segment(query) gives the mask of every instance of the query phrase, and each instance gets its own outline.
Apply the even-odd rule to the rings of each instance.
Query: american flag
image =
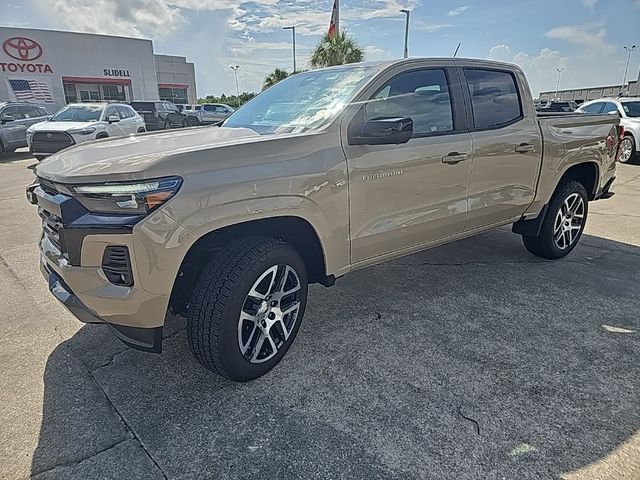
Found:
[[[48,103],[54,103],[48,84],[32,80],[8,80],[17,100],[26,101],[38,101]]]

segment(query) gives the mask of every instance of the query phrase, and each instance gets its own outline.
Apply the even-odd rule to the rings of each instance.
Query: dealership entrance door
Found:
[[[131,81],[128,79],[121,79],[70,77],[63,77],[63,84],[65,95],[65,103],[70,103],[100,101],[111,101],[128,102],[133,100],[131,92]]]
[[[81,102],[97,101],[101,100],[99,85],[95,84],[78,84],[77,87],[78,94]]]

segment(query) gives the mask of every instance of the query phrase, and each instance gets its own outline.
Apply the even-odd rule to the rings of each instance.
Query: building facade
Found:
[[[153,44],[150,40],[91,34],[7,27],[0,27],[0,100],[21,100],[43,104],[48,110],[53,112],[67,103],[91,101],[112,101],[157,100],[170,89],[170,93],[177,95],[165,99],[179,103],[196,103],[197,99],[194,66],[183,57],[154,55]],[[157,72],[156,67],[163,69]]]
[[[555,99],[567,101],[574,101],[578,104],[604,97],[614,97],[619,95],[623,91],[630,95],[640,95],[640,91],[638,91],[638,81],[630,81],[623,90],[623,85],[618,85],[586,88],[578,89],[568,89],[558,91],[557,98],[555,90],[551,91],[541,92],[539,98],[540,102],[545,103]]]

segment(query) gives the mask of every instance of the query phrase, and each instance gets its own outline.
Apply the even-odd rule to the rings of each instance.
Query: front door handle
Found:
[[[447,155],[442,157],[442,163],[447,164],[454,165],[464,161],[468,160],[469,156],[468,154],[460,153],[456,152],[452,152]]]
[[[535,147],[531,144],[523,143],[515,147],[515,151],[518,153],[528,153],[533,151]]]

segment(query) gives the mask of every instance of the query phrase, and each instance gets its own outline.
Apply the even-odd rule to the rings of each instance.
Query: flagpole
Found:
[[[339,0],[335,0],[336,8],[336,19],[335,17],[336,33],[340,35],[340,2]]]

